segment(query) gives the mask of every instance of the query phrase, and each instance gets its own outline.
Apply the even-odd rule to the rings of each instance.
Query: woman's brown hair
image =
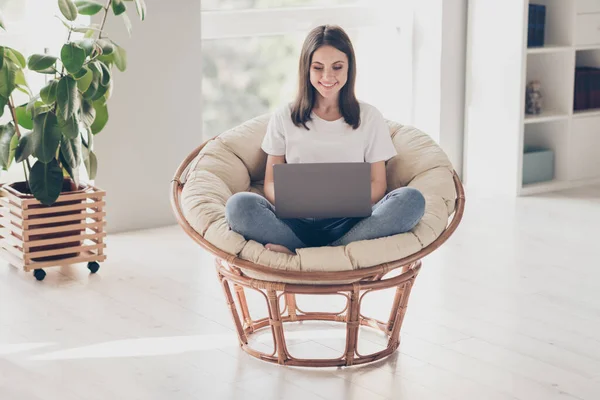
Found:
[[[315,104],[316,90],[310,82],[310,69],[314,52],[320,47],[328,45],[333,47],[346,54],[348,61],[348,76],[347,81],[340,91],[339,98],[339,109],[346,123],[350,125],[355,129],[360,126],[360,107],[355,95],[356,64],[353,46],[346,32],[340,26],[322,25],[311,30],[305,39],[299,61],[299,83],[297,95],[292,107],[291,116],[293,123],[297,126],[303,125],[307,129],[306,122],[311,120],[311,113]]]

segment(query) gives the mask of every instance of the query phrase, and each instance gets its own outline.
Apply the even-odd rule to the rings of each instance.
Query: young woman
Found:
[[[389,128],[382,115],[375,107],[355,98],[356,61],[352,44],[344,30],[337,26],[325,25],[313,29],[305,39],[299,62],[299,88],[295,101],[276,110],[269,121],[262,148],[268,155],[265,174],[264,189],[266,198],[251,192],[243,192],[233,195],[226,204],[226,218],[232,230],[238,232],[248,240],[254,240],[264,245],[270,250],[293,254],[297,248],[307,247],[344,245],[354,241],[371,239],[407,232],[417,224],[424,214],[425,200],[421,193],[413,188],[403,187],[386,194],[387,187],[385,162],[397,154],[389,133]],[[366,218],[280,219],[274,213],[273,163],[293,163],[344,162],[371,162],[371,189],[372,215]]]

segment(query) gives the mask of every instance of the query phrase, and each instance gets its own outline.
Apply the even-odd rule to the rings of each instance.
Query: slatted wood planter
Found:
[[[52,206],[45,206],[31,195],[22,193],[18,190],[18,184],[6,185],[0,187],[0,254],[11,264],[26,271],[34,271],[34,276],[40,281],[46,276],[43,268],[61,266],[86,262],[92,274],[98,271],[99,263],[106,259],[104,252],[105,246],[105,192],[91,185],[83,185],[77,190],[62,193]]]

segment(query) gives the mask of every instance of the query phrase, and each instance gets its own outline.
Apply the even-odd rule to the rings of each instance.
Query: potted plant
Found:
[[[113,89],[112,75],[115,69],[125,71],[127,63],[125,50],[107,36],[104,27],[109,14],[122,17],[131,35],[131,23],[125,11],[134,5],[141,21],[145,19],[146,7],[144,0],[106,0],[101,3],[91,0],[57,0],[61,15],[57,16],[64,23],[66,40],[59,54],[32,54],[27,58],[16,49],[0,46],[0,116],[9,112],[9,122],[0,126],[0,168],[7,170],[14,161],[23,165],[25,181],[8,183],[2,186],[3,203],[0,207],[0,234],[1,252],[12,263],[34,271],[34,275],[41,280],[46,275],[40,267],[85,261],[92,272],[97,272],[98,262],[103,260],[104,191],[80,181],[79,171],[83,163],[90,181],[95,178],[98,162],[93,150],[94,137],[104,129],[109,117],[107,104]],[[32,92],[25,77],[25,69],[50,77],[49,82],[37,93]],[[75,23],[78,15],[95,16],[101,22],[81,25]],[[22,104],[15,104],[13,92],[18,90],[26,94],[30,99]],[[0,11],[0,29],[6,30],[5,22]],[[92,240],[92,245],[85,245],[85,240]]]

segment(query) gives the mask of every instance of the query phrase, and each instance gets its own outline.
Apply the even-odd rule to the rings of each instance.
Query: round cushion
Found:
[[[218,136],[206,144],[182,177],[184,187],[181,196],[181,203],[184,216],[193,228],[210,243],[228,253],[251,262],[276,269],[299,271],[344,271],[369,267],[401,259],[417,252],[434,241],[446,228],[450,216],[454,211],[457,195],[453,179],[454,170],[446,154],[428,135],[413,127],[387,121],[392,139],[398,154],[386,163],[388,191],[405,186],[413,187],[421,191],[426,200],[425,215],[412,231],[388,237],[354,242],[344,246],[329,246],[298,249],[296,256],[269,251],[263,245],[251,240],[247,241],[243,236],[230,230],[225,218],[225,206],[227,199],[235,193],[242,191],[250,191],[263,195],[263,182],[267,156],[260,147],[271,114],[265,114],[244,123]],[[259,279],[266,278],[250,271],[249,276]]]

